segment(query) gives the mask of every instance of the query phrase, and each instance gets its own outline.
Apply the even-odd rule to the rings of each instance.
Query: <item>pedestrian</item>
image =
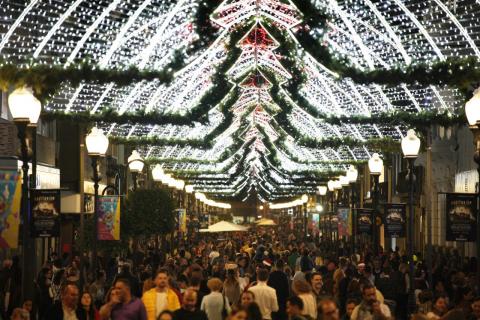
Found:
[[[201,305],[201,310],[205,311],[206,314],[209,320],[221,320],[226,319],[231,310],[229,303],[228,298],[224,296],[221,292],[223,287],[222,281],[218,278],[213,278],[208,281],[207,285],[211,292],[203,298]]]
[[[321,317],[320,319],[323,320],[340,320],[340,315],[339,310],[337,305],[333,300],[329,299],[325,299],[320,301],[319,309],[319,313]],[[359,318],[359,320],[367,320],[370,318]]]
[[[298,297],[302,299],[303,303],[303,315],[308,315],[312,319],[317,319],[317,303],[311,287],[306,281],[302,280],[295,280],[292,286],[292,290]]]
[[[304,307],[302,299],[301,299],[297,296],[292,296],[287,299],[286,306],[286,311],[289,320],[314,320],[305,315],[304,317],[303,307]]]
[[[343,315],[342,320],[350,320],[352,315],[353,311],[358,304],[357,300],[353,299],[349,299],[346,303],[346,307],[344,317]]]
[[[157,320],[173,320],[173,312],[168,310],[165,310],[161,312],[157,318]]]
[[[46,320],[78,320],[77,310],[79,295],[79,290],[76,284],[72,283],[67,283],[61,288],[60,297],[60,301],[57,301],[46,313],[43,319]]]
[[[272,320],[272,312],[275,312],[279,310],[278,303],[275,290],[267,285],[267,281],[269,276],[269,271],[261,267],[257,272],[257,284],[249,288],[249,291],[253,292],[255,296],[255,301],[259,306],[264,320]]]
[[[250,304],[255,302],[255,295],[252,291],[246,290],[248,291],[244,291],[241,295],[239,307],[241,307],[245,308]]]
[[[228,299],[231,305],[237,305],[240,299],[241,293],[241,289],[240,284],[238,278],[238,269],[234,268],[230,269],[227,269],[226,278],[223,285],[224,290],[224,294]]]
[[[197,299],[197,293],[193,288],[188,288],[184,293],[183,297],[182,306],[180,309],[176,310],[173,314],[173,320],[208,320],[207,316],[204,311],[196,309]]]
[[[110,302],[100,309],[100,314],[101,319],[124,320],[147,320],[147,314],[144,306],[141,300],[132,295],[129,279],[117,278],[114,284],[113,291],[114,289],[114,294],[112,294]]]
[[[81,297],[80,299],[80,303],[77,309],[77,313],[78,317],[79,320],[99,320],[100,318],[98,311],[94,305],[92,295],[88,292],[84,292]]]
[[[169,278],[168,271],[165,269],[158,270],[154,280],[155,287],[147,291],[143,294],[142,301],[145,307],[147,312],[147,316],[148,320],[154,320],[165,310],[174,311],[180,308],[180,303],[177,295],[169,286]]]
[[[382,302],[378,301],[377,296],[376,288],[372,284],[366,283],[362,289],[363,300],[353,311],[351,316],[351,320],[360,320],[373,319],[373,317],[379,318],[383,320],[391,319],[391,314],[390,310],[387,305],[383,304]]]
[[[279,307],[278,311],[272,313],[272,320],[281,320],[287,318],[286,311],[286,302],[290,294],[290,288],[288,278],[283,270],[285,265],[284,260],[280,259],[276,261],[274,269],[270,274],[267,284],[271,287],[275,289],[278,303]]]

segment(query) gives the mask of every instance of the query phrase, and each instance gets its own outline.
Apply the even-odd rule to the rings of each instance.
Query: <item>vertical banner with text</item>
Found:
[[[400,203],[386,203],[385,206],[385,214],[384,218],[385,224],[385,237],[398,238],[405,237],[406,231],[405,233],[406,227],[406,204]]]
[[[60,190],[56,189],[50,190],[46,189],[31,190],[32,225],[31,223],[33,237],[56,237],[60,236],[60,216],[61,210],[60,206],[61,200]]]
[[[17,171],[11,170],[0,170],[0,249],[12,249],[18,247],[18,240],[20,220],[21,192],[21,186],[20,175]]]
[[[120,240],[120,213],[120,196],[99,196],[97,206],[98,204],[98,240]]]
[[[476,241],[477,197],[477,194],[455,193],[448,193],[446,196],[446,241],[467,241],[471,242]]]
[[[344,237],[349,236],[348,223],[349,212],[349,208],[344,207],[340,207],[338,208],[337,209],[338,229],[338,236],[340,237]]]
[[[178,231],[184,234],[187,232],[187,218],[186,209],[182,208],[178,208],[180,209],[176,209],[177,214],[178,218]]]
[[[358,208],[356,209],[357,225],[357,234],[367,234],[371,235],[373,222],[373,211],[372,209],[364,208]]]

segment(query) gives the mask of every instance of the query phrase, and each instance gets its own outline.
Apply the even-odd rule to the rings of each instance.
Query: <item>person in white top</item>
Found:
[[[201,310],[205,311],[209,320],[223,320],[231,311],[230,305],[227,297],[221,293],[223,286],[223,282],[218,278],[211,278],[207,283],[208,288],[211,290],[211,293],[203,297],[201,304]]]
[[[249,291],[253,292],[255,297],[255,301],[258,305],[262,314],[263,320],[271,320],[271,313],[279,310],[276,293],[276,291],[274,288],[268,286],[267,282],[269,274],[269,271],[265,269],[259,269],[257,272],[257,284],[249,289]]]
[[[302,315],[306,315],[313,319],[317,319],[317,306],[316,299],[313,293],[311,286],[304,280],[294,280],[292,285],[292,289],[295,294],[303,301],[303,311]]]

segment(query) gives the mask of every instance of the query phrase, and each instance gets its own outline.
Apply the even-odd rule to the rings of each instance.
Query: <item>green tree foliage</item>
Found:
[[[131,193],[127,196],[121,222],[122,226],[121,232],[128,237],[137,239],[142,238],[169,233],[173,230],[175,222],[173,202],[167,191],[160,189],[155,189],[147,190],[142,188]]]

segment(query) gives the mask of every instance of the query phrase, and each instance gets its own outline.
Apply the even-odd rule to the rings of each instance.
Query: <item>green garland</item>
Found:
[[[184,115],[159,113],[155,111],[147,113],[144,110],[135,112],[127,112],[120,114],[114,108],[104,108],[101,112],[91,113],[87,111],[81,112],[75,112],[53,111],[43,112],[41,116],[43,121],[49,121],[56,120],[68,122],[85,123],[104,122],[102,123],[133,124],[141,124],[162,125],[166,124],[185,125],[192,126],[194,121],[205,124],[209,121],[205,117],[195,118],[190,114]]]
[[[122,70],[116,69],[101,68],[97,65],[86,62],[87,61],[66,66],[58,65],[34,64],[27,67],[21,65],[26,63],[0,60],[0,89],[7,91],[11,87],[18,87],[26,85],[32,87],[35,94],[43,103],[55,93],[63,83],[67,82],[76,87],[82,82],[94,82],[98,84],[102,84],[113,83],[119,86],[125,86],[142,81],[150,81],[157,80],[162,83],[168,83],[172,81],[174,71],[179,70],[184,64],[182,55],[176,51],[172,62],[167,65],[163,70],[139,69],[135,66],[130,66]]]
[[[167,139],[156,136],[129,137],[128,137],[109,136],[109,138],[112,143],[121,144],[132,146],[190,146],[201,149],[205,149],[211,147],[211,142],[207,142],[202,140],[198,140],[190,139],[192,140],[172,139]]]

